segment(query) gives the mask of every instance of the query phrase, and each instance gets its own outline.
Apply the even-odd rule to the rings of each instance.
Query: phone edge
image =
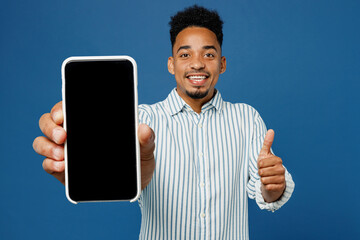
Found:
[[[65,175],[65,191],[66,197],[68,201],[74,204],[78,204],[80,202],[113,202],[128,201],[133,202],[137,201],[141,194],[141,173],[140,150],[138,135],[139,118],[138,115],[138,81],[137,66],[136,62],[132,57],[125,55],[121,55],[117,56],[75,56],[69,57],[64,60],[62,64],[61,70],[62,78],[62,107],[64,120],[63,125],[64,130],[67,131],[66,118],[65,82],[65,70],[66,64],[73,61],[90,60],[120,60],[124,59],[129,61],[133,64],[134,88],[134,101],[135,123],[135,127],[136,135],[135,133],[136,149],[136,160],[137,182],[137,192],[133,199],[119,200],[114,200],[92,201],[76,201],[71,198],[69,193],[68,176],[68,170],[67,147],[67,140],[65,141],[64,146]]]

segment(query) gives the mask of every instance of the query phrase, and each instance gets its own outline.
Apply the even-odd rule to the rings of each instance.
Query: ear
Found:
[[[221,74],[225,72],[226,70],[226,59],[223,55],[221,58],[220,73]]]
[[[169,57],[168,60],[168,68],[169,74],[170,72],[173,76],[175,74],[174,69],[174,59],[173,57]]]

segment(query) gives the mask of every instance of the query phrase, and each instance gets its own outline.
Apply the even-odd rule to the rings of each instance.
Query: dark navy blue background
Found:
[[[275,129],[276,135],[273,150],[281,157],[296,182],[296,189],[290,201],[276,213],[260,211],[253,200],[249,203],[250,239],[360,239],[359,201],[360,193],[358,172],[360,168],[359,147],[360,98],[358,94],[360,77],[360,1],[285,1],[176,1],[120,1],[102,0],[6,1],[2,0],[0,11],[0,239],[137,239],[140,226],[140,211],[137,203],[102,203],[73,205],[66,200],[63,185],[42,170],[43,157],[36,155],[32,149],[32,140],[41,133],[38,127],[38,118],[61,99],[61,62],[69,56],[94,55],[129,55],[137,60],[139,73],[139,103],[154,103],[164,99],[175,85],[175,79],[167,72],[167,59],[171,52],[168,22],[170,16],[179,10],[194,3],[217,9],[225,22],[224,31],[223,55],[227,57],[227,71],[221,77],[217,86],[225,100],[235,102],[244,102],[253,106],[260,112],[268,127]],[[120,94],[127,89],[118,89]]]

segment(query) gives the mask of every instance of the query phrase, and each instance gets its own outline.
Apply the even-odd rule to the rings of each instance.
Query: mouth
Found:
[[[196,86],[200,86],[204,85],[207,80],[208,80],[209,76],[209,74],[201,73],[189,73],[191,74],[187,74],[186,77],[192,85]]]

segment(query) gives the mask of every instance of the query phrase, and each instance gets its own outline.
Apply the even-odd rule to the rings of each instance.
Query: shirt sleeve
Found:
[[[139,124],[145,124],[149,126],[151,125],[152,120],[151,113],[149,105],[148,105],[143,104],[138,106],[138,116]],[[142,211],[143,207],[143,191],[145,190],[142,190],[140,195],[137,201],[138,201],[139,206],[141,209]]]
[[[152,117],[150,106],[148,105],[143,104],[138,106],[139,118],[139,124],[145,124],[151,127],[152,119],[151,115]]]
[[[251,141],[249,155],[249,180],[247,184],[247,191],[249,198],[254,199],[257,203],[260,209],[265,209],[273,212],[283,206],[290,198],[294,190],[295,185],[290,173],[286,170],[285,174],[286,186],[285,190],[282,196],[277,201],[269,203],[265,202],[261,192],[261,184],[260,177],[258,174],[257,159],[260,151],[262,147],[263,143],[267,130],[264,122],[259,114],[255,111],[254,117],[254,121],[253,134]]]

